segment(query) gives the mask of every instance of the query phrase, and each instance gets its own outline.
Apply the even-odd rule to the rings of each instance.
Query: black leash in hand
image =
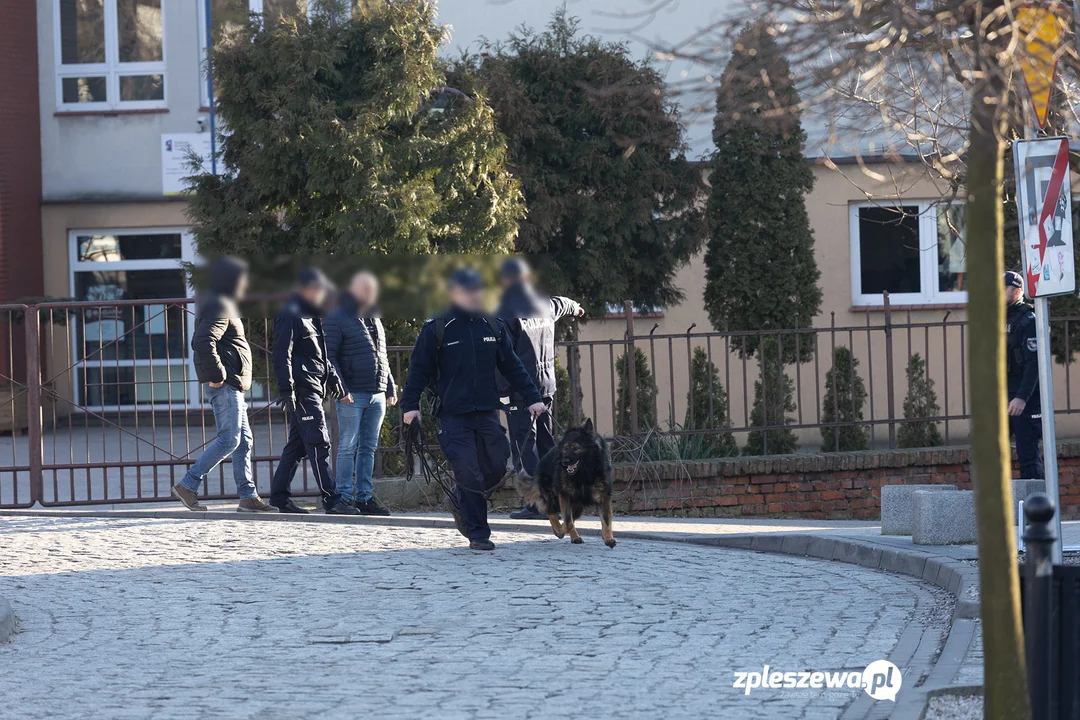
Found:
[[[406,481],[411,481],[415,476],[414,467],[419,464],[420,472],[428,485],[433,481],[442,489],[455,511],[460,511],[455,490],[458,485],[454,480],[452,471],[444,463],[440,463],[429,450],[427,440],[418,418],[406,427],[405,444]],[[459,486],[466,491],[480,495],[488,502],[492,496],[505,482],[505,478],[488,491],[479,490],[465,486]]]

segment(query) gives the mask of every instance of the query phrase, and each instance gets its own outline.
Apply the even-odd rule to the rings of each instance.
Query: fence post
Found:
[[[30,480],[30,497],[31,505],[41,503],[43,499],[43,456],[41,389],[40,318],[37,306],[32,304],[25,309],[24,318],[25,325],[28,419],[28,453]]]
[[[570,390],[570,403],[572,419],[575,425],[582,423],[582,398],[583,394],[581,380],[581,358],[579,342],[579,327],[576,323],[572,325],[570,340],[567,347],[568,370]],[[592,382],[595,388],[595,367]]]
[[[1027,521],[1024,537],[1026,552],[1024,567],[1025,600],[1024,623],[1025,649],[1032,720],[1049,720],[1052,704],[1051,689],[1054,684],[1050,674],[1059,670],[1051,660],[1051,650],[1053,646],[1051,621],[1053,608],[1053,567],[1051,559],[1051,549],[1056,539],[1056,533],[1052,521],[1055,514],[1054,502],[1044,493],[1035,493],[1024,501],[1024,511]]]
[[[638,432],[638,421],[637,412],[638,404],[636,378],[636,360],[633,309],[631,300],[625,300],[624,307],[627,328],[626,333],[627,350],[626,355],[626,365],[628,369],[628,384],[627,391],[629,396],[630,426],[632,436],[636,436]]]
[[[887,384],[887,409],[889,421],[889,449],[896,449],[895,401],[892,331],[890,299],[888,291],[883,291],[883,298],[885,337],[886,366]]]

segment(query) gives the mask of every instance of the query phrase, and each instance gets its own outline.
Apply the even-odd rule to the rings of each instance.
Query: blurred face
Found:
[[[235,293],[235,300],[241,300],[245,297],[248,286],[248,277],[246,273],[242,273],[239,277],[237,281]]]
[[[1017,302],[1022,296],[1023,292],[1022,288],[1018,288],[1010,286],[1007,286],[1005,290],[1005,299],[1006,305],[1011,305]]]
[[[317,307],[322,307],[326,299],[327,294],[327,290],[323,285],[315,284],[300,289],[300,295],[305,298],[308,302]]]
[[[361,309],[368,309],[374,306],[377,302],[379,289],[377,279],[371,273],[361,272],[354,276],[351,282],[349,290],[350,294],[355,298]]]
[[[483,293],[482,288],[470,289],[465,288],[459,285],[455,285],[450,288],[450,298],[453,304],[463,310],[471,312],[478,312],[482,309],[483,301]]]

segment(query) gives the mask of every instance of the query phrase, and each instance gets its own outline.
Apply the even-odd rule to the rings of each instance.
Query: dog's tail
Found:
[[[521,470],[514,476],[514,484],[518,491],[525,499],[527,504],[534,505],[538,503],[540,495],[539,488],[539,484],[536,478]]]

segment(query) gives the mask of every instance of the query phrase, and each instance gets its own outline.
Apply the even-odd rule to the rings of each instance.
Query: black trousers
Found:
[[[289,417],[290,424],[288,437],[272,480],[270,503],[276,505],[284,504],[291,496],[291,483],[302,460],[307,457],[320,492],[324,506],[331,506],[339,500],[334,488],[336,484],[329,463],[330,439],[321,395],[313,394],[297,395],[297,409]]]
[[[511,448],[515,471],[523,470],[532,477],[536,474],[539,459],[556,446],[553,434],[553,419],[551,414],[552,398],[543,398],[548,410],[534,420],[525,405],[511,406],[507,412],[507,421],[510,434]]]
[[[497,485],[504,475],[510,452],[509,443],[496,410],[458,415],[444,415],[439,418],[440,431],[438,435],[439,443],[453,470],[456,486],[456,495],[468,538],[473,541],[491,537],[487,517],[487,502],[483,493]]]
[[[1033,412],[1026,410],[1020,416],[1008,416],[1010,433],[1015,436],[1020,478],[1025,479],[1044,479],[1045,475],[1040,445],[1042,437],[1042,419],[1041,410],[1037,409]]]

